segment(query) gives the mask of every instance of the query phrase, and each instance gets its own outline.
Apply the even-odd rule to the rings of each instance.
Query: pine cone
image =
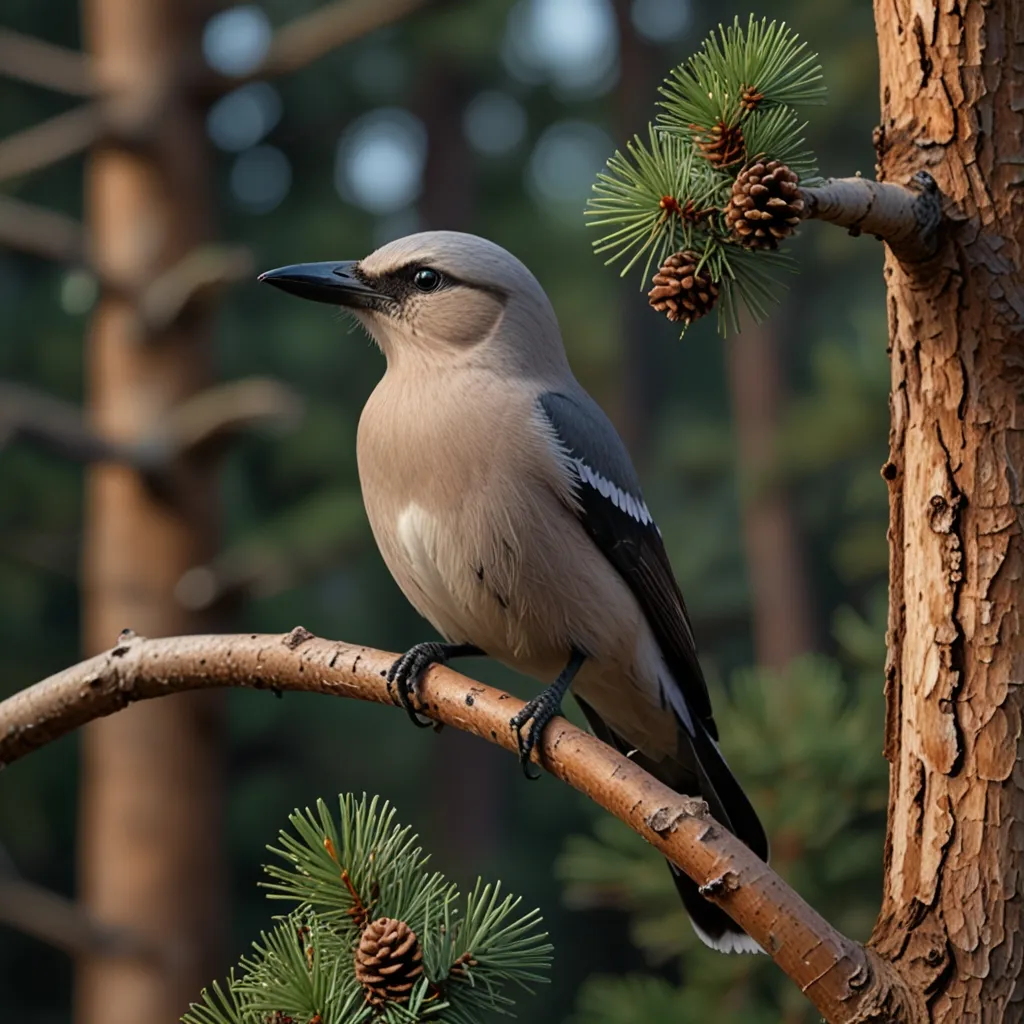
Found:
[[[730,126],[723,121],[719,121],[708,130],[696,125],[690,125],[695,131],[695,142],[704,156],[712,165],[722,168],[730,166],[743,160],[745,156],[745,142],[741,129],[737,126]]]
[[[753,86],[747,86],[742,89],[740,99],[740,104],[742,109],[745,113],[749,113],[755,110],[760,103],[764,100],[764,95]]]
[[[776,250],[780,241],[794,233],[803,217],[805,205],[800,192],[797,175],[778,160],[755,162],[739,173],[733,185],[730,200],[725,209],[726,222],[733,233],[748,247]]]
[[[687,250],[669,256],[651,280],[654,286],[648,293],[650,305],[657,311],[665,312],[670,321],[681,321],[688,325],[708,313],[714,308],[719,292],[718,286],[712,279],[706,267],[697,272],[700,254],[691,250]]]
[[[414,984],[423,972],[422,953],[416,933],[403,921],[382,917],[366,925],[361,935],[355,957],[355,975],[364,990],[366,1001],[377,1008],[389,1002],[404,1004],[409,1001]]]

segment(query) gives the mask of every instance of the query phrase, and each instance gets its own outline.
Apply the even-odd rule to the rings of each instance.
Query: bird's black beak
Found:
[[[258,279],[297,296],[315,301],[357,309],[372,308],[390,300],[388,296],[378,291],[355,273],[356,261],[309,263],[285,266],[262,273]]]

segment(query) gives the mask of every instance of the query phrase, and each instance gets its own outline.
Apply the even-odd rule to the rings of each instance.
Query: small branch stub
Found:
[[[885,242],[899,261],[907,263],[924,262],[937,252],[939,228],[943,219],[941,194],[935,181],[926,171],[916,173],[909,186],[860,178],[829,179],[824,185],[801,189],[807,208],[807,216],[848,228],[852,234],[869,233]]]

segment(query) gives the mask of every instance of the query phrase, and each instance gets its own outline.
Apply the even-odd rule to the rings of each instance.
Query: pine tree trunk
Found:
[[[781,478],[777,445],[784,384],[777,324],[748,322],[729,342],[729,378],[736,440],[742,523],[751,591],[755,658],[758,665],[783,670],[794,657],[813,649],[815,632],[808,578],[792,503]]]
[[[502,786],[507,776],[499,763],[500,753],[492,746],[460,730],[443,730],[433,741],[430,786],[432,845],[442,862],[455,876],[468,879],[494,861],[498,852],[501,830]],[[462,115],[470,91],[462,69],[435,58],[424,70],[418,91],[417,110],[427,129],[428,150],[419,210],[424,230],[469,230],[476,199],[475,160],[463,134]]]
[[[615,387],[604,402],[642,475],[644,464],[650,457],[660,398],[657,346],[652,344],[650,311],[645,302],[637,301],[637,283],[631,275],[629,281],[618,281],[620,303],[621,363],[613,368]],[[639,36],[632,24],[632,0],[612,0],[619,40],[619,79],[614,92],[615,135],[620,139],[628,139],[643,132],[650,115],[651,99],[667,60],[656,47]]]
[[[1015,0],[935,5],[902,0],[875,3],[881,62],[882,123],[877,137],[881,178],[906,183],[916,171],[929,170],[949,200],[950,229],[934,265],[915,269],[887,259],[892,369],[890,457],[882,472],[890,487],[890,597],[886,753],[892,766],[884,902],[873,943],[927,996],[932,1022],[1021,1020],[1024,902],[1021,897],[1024,856],[1024,774],[1020,769],[1024,660],[1021,620],[1024,564],[1024,350],[1022,346],[1024,197],[1021,185],[1024,8]]]
[[[225,882],[222,855],[221,699],[216,694],[191,694],[140,704],[86,727],[82,742],[79,868],[82,900],[98,920],[156,938],[168,952],[162,964],[100,957],[82,958],[76,979],[76,1024],[171,1024],[220,968],[218,955],[224,919]],[[197,57],[202,10],[196,0],[85,0],[85,30],[102,84],[152,108],[145,127],[152,134],[134,149],[103,145],[89,159],[86,210],[97,264],[114,279],[145,281],[171,266],[208,235],[207,172],[202,116],[181,97],[180,69]],[[212,628],[178,606],[172,590],[185,569],[208,560],[213,551],[216,499],[210,468],[178,466],[174,493],[161,493],[124,466],[102,465],[88,473],[83,582],[83,633],[87,654],[110,647],[125,626],[150,637]],[[100,429],[121,440],[146,438],[169,408],[209,382],[209,330],[197,316],[157,337],[147,336],[132,300],[105,294],[95,313],[88,340],[87,367],[90,415]]]

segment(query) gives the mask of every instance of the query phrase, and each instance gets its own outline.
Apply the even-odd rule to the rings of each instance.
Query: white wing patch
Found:
[[[399,514],[396,525],[396,533],[404,551],[408,573],[435,609],[447,612],[451,601],[450,592],[439,570],[436,559],[437,523],[423,508],[411,502]]]
[[[571,458],[582,481],[594,488],[605,498],[609,500],[622,511],[642,525],[647,526],[653,525],[653,519],[645,503],[640,498],[633,496],[592,468],[582,458]]]

